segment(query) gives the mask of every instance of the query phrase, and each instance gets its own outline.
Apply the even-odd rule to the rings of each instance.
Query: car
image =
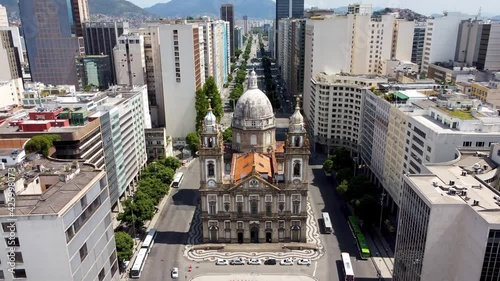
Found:
[[[177,267],[174,267],[172,270],[171,275],[172,279],[177,279],[179,276],[179,271]]]
[[[251,259],[249,260],[248,260],[247,264],[250,265],[261,265],[261,261],[258,259]]]
[[[276,265],[276,259],[269,259],[265,260],[264,264],[267,265]]]
[[[285,266],[289,266],[293,265],[293,261],[290,259],[289,258],[281,260],[280,265]]]
[[[229,265],[229,262],[227,260],[223,259],[217,259],[216,264],[217,265]]]
[[[311,260],[307,259],[301,259],[297,261],[297,264],[300,265],[309,265],[311,264]]]
[[[238,258],[234,258],[236,259],[231,260],[230,265],[243,265],[245,264],[243,260],[244,259]]]

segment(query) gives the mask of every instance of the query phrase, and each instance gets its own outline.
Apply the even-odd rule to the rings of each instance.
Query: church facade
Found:
[[[276,124],[272,106],[266,95],[258,89],[256,73],[252,71],[249,80],[249,89],[238,99],[232,121],[233,135],[233,150],[238,152],[233,154],[229,173],[225,173],[224,160],[224,149],[221,128],[210,108],[204,120],[199,155],[201,170],[200,188],[201,200],[201,215],[204,243],[266,243],[289,242],[306,242],[308,189],[308,176],[309,144],[303,118],[298,107],[290,118],[288,135],[285,142],[276,141],[275,134]]]

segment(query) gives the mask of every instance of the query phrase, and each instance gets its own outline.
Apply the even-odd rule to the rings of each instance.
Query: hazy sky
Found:
[[[500,15],[500,5],[498,0],[477,0],[473,1],[467,0],[373,0],[369,1],[343,0],[305,0],[305,6],[308,7],[314,6],[322,8],[333,8],[343,6],[347,6],[348,4],[357,2],[368,3],[378,7],[391,7],[408,8],[424,14],[439,13],[445,10],[448,11],[458,11],[476,15],[481,6],[483,14],[488,16],[493,15]],[[141,7],[148,7],[160,2],[169,2],[169,0],[128,0]],[[244,0],[248,2],[253,0]]]

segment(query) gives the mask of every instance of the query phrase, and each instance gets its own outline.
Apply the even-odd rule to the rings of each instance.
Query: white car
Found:
[[[179,275],[179,271],[177,267],[174,267],[172,270],[171,275],[172,279],[177,279]]]
[[[257,259],[251,259],[249,260],[248,260],[247,264],[250,265],[259,265],[263,264],[261,262],[261,260]]]
[[[297,264],[300,265],[309,265],[311,264],[311,260],[307,259],[301,259],[297,261]]]
[[[284,259],[280,261],[280,265],[285,266],[291,266],[293,265],[293,261],[290,259]]]
[[[228,260],[222,259],[217,259],[216,264],[217,265],[229,265],[229,264]]]

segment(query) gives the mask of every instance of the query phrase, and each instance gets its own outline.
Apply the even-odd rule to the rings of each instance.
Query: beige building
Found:
[[[275,119],[272,107],[264,93],[257,88],[257,78],[254,71],[250,76],[249,89],[238,101],[234,115],[233,128],[235,136],[233,146],[236,151],[232,156],[229,173],[225,173],[223,158],[224,149],[220,124],[216,124],[216,118],[210,109],[204,120],[204,125],[201,137],[200,159],[201,171],[200,185],[203,233],[203,241],[213,243],[251,243],[306,242],[306,227],[307,214],[306,210],[308,191],[308,177],[307,168],[309,157],[309,144],[303,118],[298,107],[290,119],[289,133],[285,142],[276,142],[275,137]]]

